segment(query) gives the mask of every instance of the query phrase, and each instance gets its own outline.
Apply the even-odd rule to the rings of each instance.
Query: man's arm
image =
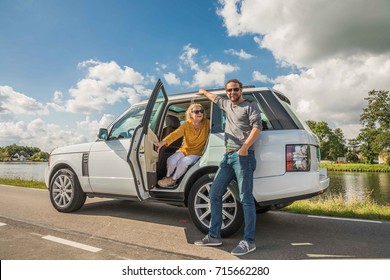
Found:
[[[248,137],[241,147],[238,151],[238,154],[244,156],[248,155],[248,151],[251,146],[252,146],[259,136],[261,131],[259,128],[255,127],[253,127]]]
[[[203,89],[200,89],[197,94],[201,95],[205,95],[209,100],[213,102],[217,96],[216,94],[209,92]]]

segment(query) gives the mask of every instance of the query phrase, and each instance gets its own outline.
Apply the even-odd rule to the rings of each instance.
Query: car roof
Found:
[[[202,100],[207,99],[206,97],[202,95],[197,95],[198,91],[194,91],[190,92],[180,93],[175,94],[167,95],[169,101],[188,100]],[[275,89],[267,87],[257,87],[257,88],[253,86],[244,86],[243,89],[243,93],[264,91],[273,92],[282,100],[288,103],[289,104],[291,104],[289,99],[281,92]],[[218,95],[226,96],[226,92],[224,88],[219,88],[217,89],[207,89],[207,91],[209,91]],[[140,102],[137,104],[147,103],[149,99]]]

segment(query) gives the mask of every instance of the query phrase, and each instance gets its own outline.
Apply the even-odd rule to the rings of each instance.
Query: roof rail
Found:
[[[217,91],[221,91],[226,89],[224,87],[222,88],[206,89],[206,90],[210,92]],[[243,86],[243,88],[255,88],[255,86],[253,85],[247,85]],[[184,92],[184,94],[195,93],[199,92],[197,91],[192,91],[188,92]]]

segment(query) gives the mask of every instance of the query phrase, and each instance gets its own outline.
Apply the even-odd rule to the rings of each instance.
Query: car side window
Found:
[[[218,107],[218,106],[213,103],[213,110],[212,129],[212,133],[215,133],[224,132],[226,123],[226,116],[225,112]],[[256,100],[252,94],[244,94],[244,98],[249,101],[253,102],[257,102],[256,103],[261,113],[261,117],[263,128],[263,130],[268,130],[272,129],[272,125],[258,101]]]
[[[142,106],[133,107],[128,110],[113,126],[110,133],[109,140],[117,139],[122,138],[131,138],[134,131],[137,126],[141,123],[143,116],[145,112],[146,105],[140,105]]]
[[[263,130],[268,130],[272,129],[272,125],[268,118],[264,112],[263,108],[261,106],[255,97],[251,94],[244,94],[243,97],[247,100],[252,102],[256,102],[257,105],[261,113],[261,118],[262,122]]]

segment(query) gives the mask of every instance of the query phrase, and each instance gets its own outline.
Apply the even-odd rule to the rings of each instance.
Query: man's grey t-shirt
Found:
[[[234,149],[238,150],[243,144],[248,137],[253,127],[255,127],[261,130],[262,126],[260,111],[256,103],[257,102],[251,102],[247,100],[235,105],[229,100],[218,95],[214,101],[214,103],[226,113],[225,140],[225,145],[227,149]]]

